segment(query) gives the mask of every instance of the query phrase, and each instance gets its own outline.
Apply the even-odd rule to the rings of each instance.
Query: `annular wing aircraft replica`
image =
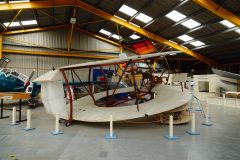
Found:
[[[169,52],[165,52],[143,55],[92,62],[84,63],[62,67],[48,72],[34,80],[34,82],[40,82],[42,88],[41,95],[42,101],[48,113],[53,114],[58,113],[61,119],[65,119],[69,125],[73,120],[89,122],[105,122],[109,121],[109,116],[112,115],[114,121],[121,121],[140,118],[142,117],[155,115],[164,112],[177,108],[188,103],[191,95],[184,91],[184,92],[178,87],[156,84],[153,75],[153,65],[150,64],[155,61],[159,57],[174,53],[180,53],[177,51],[173,51]],[[84,86],[84,88],[88,95],[80,98],[76,96],[76,92],[77,86],[71,86],[71,84],[83,83],[81,76],[81,69],[88,69],[88,84]],[[146,62],[148,65],[148,71],[141,73],[142,77],[141,83],[137,84],[136,80],[138,67],[134,64],[139,62]],[[99,79],[99,85],[102,89],[92,84],[93,69],[97,68],[100,70],[102,74]]]

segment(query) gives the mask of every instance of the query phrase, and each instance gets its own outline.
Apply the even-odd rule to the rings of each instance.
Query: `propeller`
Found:
[[[30,83],[31,79],[32,79],[35,72],[35,70],[33,70],[26,81],[24,85],[23,91],[25,91],[27,87]]]

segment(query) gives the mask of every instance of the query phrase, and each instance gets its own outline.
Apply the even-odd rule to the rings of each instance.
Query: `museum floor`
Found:
[[[180,137],[180,140],[174,141],[167,140],[163,136],[168,134],[168,126],[156,124],[130,124],[124,123],[114,124],[114,132],[118,134],[118,139],[114,140],[106,140],[104,136],[108,131],[108,124],[86,123],[78,123],[66,128],[62,123],[59,129],[65,133],[54,137],[51,133],[54,129],[54,125],[55,121],[53,116],[46,114],[45,109],[41,106],[32,110],[32,126],[37,129],[27,132],[21,129],[26,127],[26,122],[16,126],[10,126],[11,118],[4,119],[0,119],[0,160],[8,160],[11,154],[19,160],[96,160],[100,159],[113,160],[174,160],[172,159],[181,160],[240,160],[240,109],[223,107],[224,106],[214,106],[210,105],[210,115],[213,126],[209,127],[201,125],[204,120],[198,113],[197,118],[197,124],[196,129],[202,135],[194,136],[187,135],[185,131],[190,128],[190,124],[174,126],[174,134]],[[4,111],[5,116],[12,113],[9,111]],[[22,117],[26,117],[25,112]]]

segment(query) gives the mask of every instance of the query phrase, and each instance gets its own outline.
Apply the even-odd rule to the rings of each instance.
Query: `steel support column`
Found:
[[[193,0],[194,2],[210,11],[222,18],[227,20],[231,22],[237,26],[240,26],[240,17],[225,9],[211,0]]]
[[[71,26],[68,37],[68,54],[70,52],[72,44],[72,37],[74,28],[74,24],[72,22]],[[76,6],[74,9],[72,18],[75,18],[76,16]]]
[[[0,58],[4,57],[3,56],[3,50],[2,52],[3,46],[3,38],[1,33],[0,36]]]

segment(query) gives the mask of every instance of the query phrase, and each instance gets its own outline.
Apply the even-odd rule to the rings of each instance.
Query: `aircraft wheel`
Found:
[[[71,123],[67,121],[65,124],[66,127],[68,127],[72,124]]]

